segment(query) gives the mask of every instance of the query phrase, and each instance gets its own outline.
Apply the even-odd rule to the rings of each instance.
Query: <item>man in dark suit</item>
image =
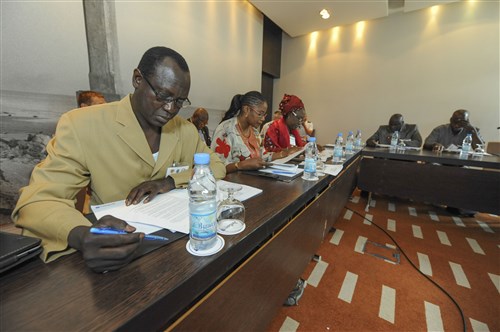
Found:
[[[399,139],[403,141],[406,146],[415,147],[420,147],[422,143],[422,138],[418,130],[417,125],[413,124],[405,124],[403,116],[400,114],[395,114],[391,116],[388,125],[380,126],[376,133],[366,140],[366,145],[374,148],[377,144],[390,144],[392,135],[397,130],[399,134]]]
[[[190,119],[187,120],[192,123],[193,123],[198,130],[201,139],[210,147],[211,145],[211,140],[208,127],[207,126],[209,118],[209,116],[207,110],[203,108],[197,108]]]

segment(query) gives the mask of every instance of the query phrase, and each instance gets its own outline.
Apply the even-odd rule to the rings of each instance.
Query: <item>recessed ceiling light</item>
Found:
[[[330,14],[328,10],[326,9],[322,9],[320,12],[320,14],[323,20],[324,19],[328,19],[330,16]]]

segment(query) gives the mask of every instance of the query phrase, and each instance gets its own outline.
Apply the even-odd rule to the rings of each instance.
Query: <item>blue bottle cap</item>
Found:
[[[350,131],[349,130],[348,135],[352,135],[353,133],[354,132]]]
[[[207,153],[198,153],[194,154],[194,163],[197,164],[203,164],[201,165],[209,164],[210,162],[210,155]]]
[[[316,137],[309,137],[308,140],[310,142],[316,142]]]
[[[344,133],[340,132],[339,131],[338,136],[343,136],[343,134]]]

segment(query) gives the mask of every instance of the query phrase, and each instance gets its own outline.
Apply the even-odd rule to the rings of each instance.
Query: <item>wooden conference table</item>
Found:
[[[246,201],[246,228],[240,235],[224,236],[225,246],[219,253],[208,257],[194,257],[186,251],[186,237],[162,247],[136,260],[119,271],[102,274],[93,273],[85,265],[79,253],[66,256],[48,264],[34,260],[0,277],[0,331],[31,331],[116,330],[149,331],[166,329],[180,331],[212,331],[216,330],[237,331],[264,331],[272,320],[344,207],[355,186],[360,157],[358,153],[345,162],[343,171],[336,177],[326,176],[315,182],[304,181],[300,178],[288,183],[253,175],[234,173],[227,176],[227,181],[238,182],[263,189],[263,193]]]
[[[402,152],[391,152],[386,148],[365,148],[362,152],[363,157],[361,161],[358,181],[357,185],[360,189],[377,193],[411,199],[418,201],[457,207],[482,212],[500,214],[500,157],[494,155],[476,157],[469,155],[467,159],[462,159],[458,153],[438,153],[424,150],[420,151],[408,150]]]

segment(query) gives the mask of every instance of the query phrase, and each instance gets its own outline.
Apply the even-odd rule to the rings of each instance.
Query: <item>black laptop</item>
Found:
[[[38,255],[42,250],[40,239],[11,233],[0,232],[0,274]]]

